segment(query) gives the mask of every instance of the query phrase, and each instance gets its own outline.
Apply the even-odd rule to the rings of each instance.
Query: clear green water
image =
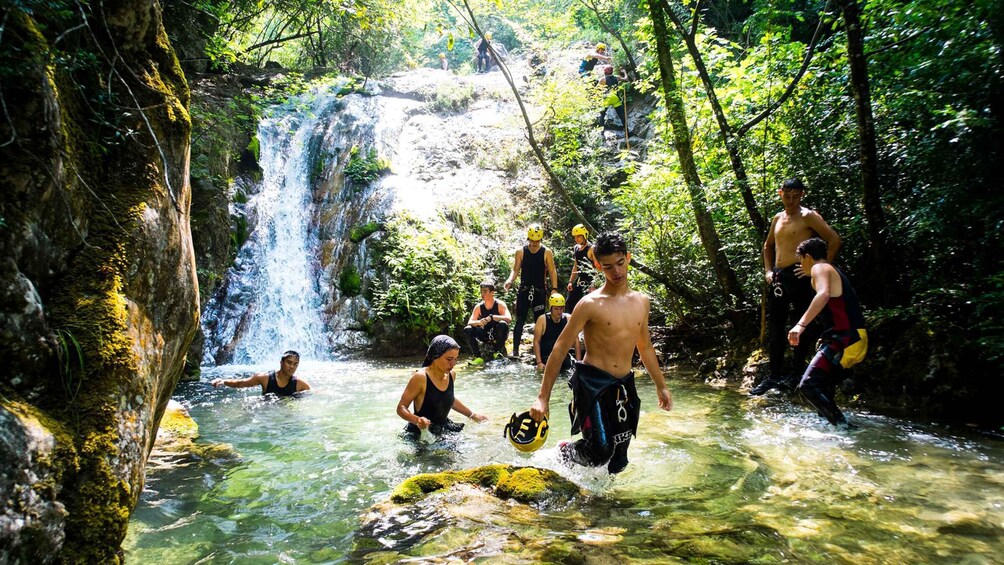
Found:
[[[415,362],[337,362],[312,365],[305,360],[299,371],[317,391],[304,399],[264,401],[256,391],[211,390],[209,379],[253,368],[206,368],[202,382],[183,385],[176,394],[200,426],[201,442],[228,442],[241,454],[239,459],[151,469],[124,546],[131,563],[282,563],[476,560],[486,562],[530,562],[539,559],[541,546],[569,548],[572,561],[605,562],[808,563],[1004,563],[1004,443],[958,430],[849,411],[859,430],[837,431],[807,409],[779,397],[752,400],[737,391],[671,379],[676,405],[670,414],[657,410],[650,380],[638,379],[643,415],[627,471],[613,478],[598,470],[564,467],[554,458],[556,441],[569,437],[564,409],[570,395],[559,380],[552,402],[552,435],[544,449],[529,456],[514,451],[502,438],[502,428],[512,413],[529,408],[540,380],[529,366],[510,364],[484,368],[459,368],[457,394],[467,405],[492,418],[485,424],[469,423],[455,446],[413,446],[398,437],[404,423],[393,410]],[[568,506],[520,515],[511,505],[463,519],[426,504],[404,515],[363,525],[363,516],[401,481],[416,473],[477,466],[492,462],[552,468],[586,488],[589,494]]]

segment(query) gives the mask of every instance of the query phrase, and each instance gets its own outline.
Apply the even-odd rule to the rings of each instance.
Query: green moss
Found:
[[[379,158],[375,148],[370,148],[365,154],[357,147],[353,147],[350,153],[349,161],[344,170],[345,176],[358,183],[366,184],[380,177],[380,175],[389,170],[389,164],[384,160]]]
[[[396,503],[409,503],[421,499],[424,495],[448,488],[455,484],[470,484],[493,490],[496,495],[504,499],[512,499],[526,503],[555,499],[567,499],[581,494],[579,487],[553,471],[527,467],[515,467],[497,464],[460,471],[448,471],[422,474],[409,478],[398,486],[391,495],[391,500]]]
[[[371,234],[383,229],[383,224],[375,221],[371,221],[352,228],[349,238],[353,243],[359,243],[371,235]]]
[[[339,289],[344,297],[350,297],[359,295],[362,287],[362,281],[360,275],[353,265],[349,265],[343,269],[339,277]]]

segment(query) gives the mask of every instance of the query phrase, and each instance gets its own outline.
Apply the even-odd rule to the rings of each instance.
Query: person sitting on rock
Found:
[[[480,342],[488,342],[491,346],[492,353],[503,357],[507,355],[505,343],[508,336],[509,326],[511,315],[505,303],[495,298],[495,286],[493,281],[485,280],[480,285],[482,300],[474,307],[464,332],[472,352],[476,356],[481,357]]]
[[[478,73],[486,73],[490,71],[492,64],[489,45],[493,37],[492,32],[488,31],[484,35],[475,45],[477,56],[476,64]]]
[[[405,432],[416,438],[424,428],[436,435],[457,432],[463,429],[464,424],[451,421],[448,417],[451,410],[455,410],[466,417],[477,422],[485,422],[487,417],[476,413],[455,397],[454,389],[455,377],[454,368],[458,359],[460,347],[458,343],[449,336],[439,335],[432,339],[421,369],[412,375],[400,399],[396,410],[398,415],[408,422]],[[413,405],[414,411],[408,408]]]
[[[245,379],[224,379],[218,378],[211,381],[213,387],[227,386],[233,388],[246,388],[258,385],[262,388],[262,395],[273,394],[284,397],[311,390],[309,383],[304,379],[294,376],[300,361],[300,355],[296,351],[288,350],[282,354],[280,367],[279,371],[272,371],[256,373]]]

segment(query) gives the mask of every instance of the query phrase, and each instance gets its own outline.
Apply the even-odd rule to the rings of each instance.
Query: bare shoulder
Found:
[[[259,372],[253,374],[250,379],[257,382],[267,381],[269,377],[270,372]]]
[[[423,370],[416,370],[411,376],[409,381],[409,385],[415,384],[417,383],[424,386],[425,378],[425,374]]]

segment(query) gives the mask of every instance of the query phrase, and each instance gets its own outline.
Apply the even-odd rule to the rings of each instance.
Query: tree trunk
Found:
[[[863,204],[871,246],[872,261],[876,268],[880,279],[879,292],[879,304],[886,305],[892,295],[890,291],[892,282],[892,264],[886,251],[885,234],[885,220],[880,197],[880,187],[876,136],[870,98],[870,87],[864,45],[864,38],[860,20],[860,11],[856,0],[839,0],[846,30],[850,76],[850,88],[855,104],[860,150]]]
[[[708,206],[704,187],[699,175],[693,154],[692,144],[683,101],[677,85],[671,51],[666,40],[668,36],[664,15],[660,5],[654,1],[649,3],[657,49],[662,86],[673,132],[674,143],[690,196],[702,244],[714,269],[716,277],[726,300],[731,306],[738,307],[744,303],[744,296],[737,277],[724,252]]]

